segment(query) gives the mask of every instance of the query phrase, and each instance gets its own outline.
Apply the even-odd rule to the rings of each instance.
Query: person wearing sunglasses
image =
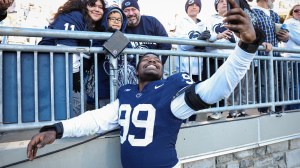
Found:
[[[289,31],[289,37],[287,41],[282,44],[284,44],[284,48],[291,49],[300,49],[300,4],[297,4],[292,7],[287,16],[284,22],[284,23]],[[300,96],[298,91],[297,90],[297,83],[300,83],[296,80],[298,74],[298,78],[299,80],[300,69],[299,62],[294,62],[293,69],[292,69],[294,81],[293,85],[292,85],[294,92],[292,92],[292,88],[290,93],[292,94],[291,99],[289,100],[296,99]],[[289,110],[300,109],[300,104],[294,104],[286,106],[286,110]],[[300,53],[284,53],[283,56],[287,57],[291,57],[300,58]],[[278,35],[281,35],[279,31]],[[298,72],[297,69],[297,64],[298,66]]]
[[[51,20],[51,22],[48,27],[48,29],[62,30],[69,31],[100,31],[99,27],[104,12],[105,6],[104,0],[68,0],[61,6],[59,8]],[[73,59],[72,65],[73,71],[73,101],[72,99],[73,104],[72,108],[75,115],[79,115],[81,112],[81,105],[80,94],[81,90],[80,73],[80,69],[81,61],[79,53],[72,53]],[[90,39],[71,39],[63,38],[47,37],[43,37],[41,41],[37,44],[42,45],[65,46],[73,46],[90,47]],[[89,60],[84,58],[83,61],[85,70],[89,70]]]
[[[279,31],[277,34],[277,35],[280,39],[284,39],[283,42],[288,43],[292,43],[296,45],[291,45],[287,46],[288,48],[293,48],[295,47],[293,46],[297,46],[299,47],[300,43],[299,39],[300,27],[300,4],[297,5],[294,5],[292,9],[289,12],[284,22],[284,24],[287,26],[288,34],[287,36],[283,29],[283,31]],[[294,47],[290,47],[288,46],[292,46]]]

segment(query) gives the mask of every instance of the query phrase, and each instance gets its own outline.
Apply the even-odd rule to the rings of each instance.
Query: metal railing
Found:
[[[76,53],[80,55],[81,63],[80,69],[81,85],[80,93],[81,105],[81,113],[85,111],[86,98],[85,91],[83,58],[86,54],[93,55],[95,69],[94,76],[95,88],[94,92],[95,96],[95,108],[99,108],[98,87],[98,55],[106,54],[102,47],[80,47],[58,46],[44,46],[1,44],[0,49],[0,131],[19,130],[36,128],[75,116],[76,114],[72,113],[72,74],[72,54]],[[298,69],[300,58],[296,58],[273,57],[271,52],[271,56],[256,56],[248,72],[243,80],[229,98],[224,100],[224,105],[219,103],[214,107],[197,112],[199,113],[206,113],[267,107],[272,111],[276,111],[275,107],[278,106],[300,103]],[[220,54],[204,52],[190,52],[170,50],[132,49],[127,48],[123,51],[124,59],[127,60],[127,56],[131,54],[135,54],[138,61],[138,55],[150,52],[163,56],[168,55],[169,57],[164,67],[164,78],[178,72],[178,62],[174,61],[179,57],[205,59],[206,69],[204,69],[206,78],[212,75],[210,71],[211,66],[216,70],[219,65],[218,60],[222,62],[226,60],[229,54]],[[52,37],[82,39],[92,39],[107,40],[112,33],[71,31],[35,29],[3,27],[0,30],[0,35],[11,36]],[[130,41],[149,42],[201,46],[232,49],[236,45],[224,43],[213,43],[177,38],[172,38],[138,35],[124,34]],[[111,100],[115,99],[114,95],[117,85],[116,67],[112,67],[110,73],[110,86]],[[274,48],[274,51],[283,52],[288,52],[300,54],[300,50],[292,50],[281,48]],[[46,103],[41,98],[45,97],[43,92],[46,87],[48,89],[46,95],[47,99]],[[47,60],[47,68],[40,70],[44,65],[42,58]],[[16,101],[8,102],[7,98],[15,97]],[[58,69],[62,69],[63,73],[57,73],[57,63],[59,65]],[[49,113],[41,113],[43,109],[48,109]],[[262,80],[266,80],[265,87],[262,87]],[[26,81],[27,75],[34,81]],[[200,79],[202,79],[202,74],[199,69]],[[28,106],[28,102],[32,102],[31,106]],[[128,63],[125,61],[125,70]],[[262,77],[261,73],[268,74]],[[13,116],[11,113],[12,108],[14,112]],[[46,79],[47,84],[43,85]],[[179,60],[179,70],[181,63]],[[8,71],[13,69],[13,73]],[[58,100],[63,100],[63,102],[58,102]],[[11,85],[10,80],[14,81]],[[62,91],[64,95],[60,95]],[[45,71],[45,74],[40,74]],[[30,73],[26,74],[28,70]]]

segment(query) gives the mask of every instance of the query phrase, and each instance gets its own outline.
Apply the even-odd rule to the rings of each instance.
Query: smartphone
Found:
[[[228,12],[231,8],[232,9],[230,4],[229,1],[230,0],[227,0],[227,10]],[[234,0],[237,5],[240,6],[240,0]]]
[[[229,4],[229,0],[227,0],[227,11],[231,10],[232,8],[230,2]],[[234,0],[236,4],[240,7],[240,0]],[[228,22],[230,23],[228,24],[236,24],[234,23]]]

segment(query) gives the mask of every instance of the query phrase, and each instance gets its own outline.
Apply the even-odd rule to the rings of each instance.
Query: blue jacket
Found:
[[[64,14],[62,14],[55,19],[48,27],[48,29],[53,29],[71,31],[87,31],[86,23],[82,14],[80,11],[72,11],[72,12]],[[57,45],[76,46],[86,46],[88,47],[90,43],[88,39],[74,39],[64,38],[64,39],[49,37],[43,37],[41,41],[40,40],[39,45]]]

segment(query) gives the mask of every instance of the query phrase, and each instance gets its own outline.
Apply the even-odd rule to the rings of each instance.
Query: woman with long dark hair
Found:
[[[51,22],[47,29],[54,29],[70,31],[101,31],[100,28],[101,19],[102,19],[105,8],[105,4],[104,0],[69,0],[59,8],[57,12],[54,16]],[[80,114],[80,58],[79,54],[73,53],[73,112],[76,114]],[[65,39],[61,38],[45,37],[39,42],[39,45],[54,45],[77,46],[84,46],[88,47],[91,46],[90,39],[71,39],[67,38]]]

